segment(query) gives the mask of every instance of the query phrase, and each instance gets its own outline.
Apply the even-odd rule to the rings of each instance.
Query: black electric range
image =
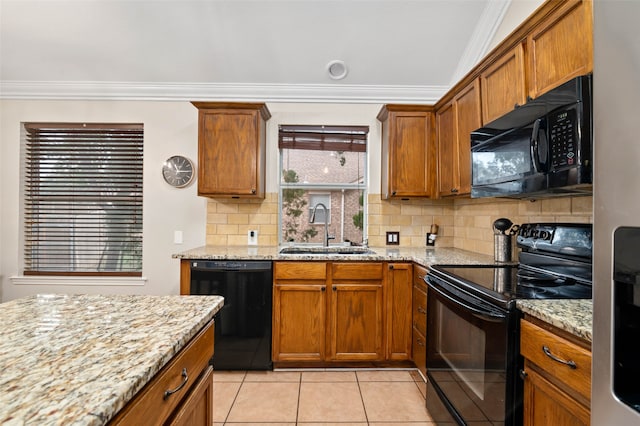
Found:
[[[591,273],[592,229],[591,224],[522,224],[516,239],[520,251],[518,264],[464,265],[436,265],[431,267],[425,279],[428,288],[427,305],[427,399],[427,407],[436,424],[488,424],[506,426],[521,426],[522,420],[523,381],[517,375],[523,360],[519,353],[519,323],[521,315],[516,306],[517,299],[591,299]]]
[[[592,299],[592,264],[591,260],[592,244],[592,226],[588,224],[557,224],[539,223],[537,224],[522,224],[517,237],[517,245],[521,250],[518,264],[464,265],[435,265],[430,268],[431,274],[490,302],[509,309],[514,308],[516,299]]]

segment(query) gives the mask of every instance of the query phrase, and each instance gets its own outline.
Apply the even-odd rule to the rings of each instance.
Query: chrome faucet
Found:
[[[324,211],[324,239],[323,246],[328,248],[330,239],[335,239],[335,236],[329,236],[328,229],[328,214],[327,216],[328,211],[327,207],[322,203],[318,203],[313,209],[310,219],[311,224],[315,222],[316,211],[318,207],[322,207]]]

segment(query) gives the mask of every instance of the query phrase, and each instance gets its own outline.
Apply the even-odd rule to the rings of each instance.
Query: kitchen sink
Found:
[[[280,248],[280,254],[299,255],[316,255],[314,254],[323,255],[367,255],[376,254],[374,251],[364,246],[349,246],[339,245],[326,247],[320,245],[314,246],[303,245],[299,246],[291,246]]]

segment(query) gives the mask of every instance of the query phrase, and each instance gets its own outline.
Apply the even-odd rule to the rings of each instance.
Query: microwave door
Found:
[[[544,184],[545,176],[541,170],[546,162],[540,160],[540,156],[546,149],[546,139],[542,140],[539,136],[533,137],[534,123],[527,126],[504,132],[472,147],[472,197],[487,197],[516,195],[536,190]],[[536,149],[532,148],[532,139],[536,139]],[[542,131],[540,127],[544,123],[538,123],[538,130]],[[534,160],[533,153],[538,154]]]

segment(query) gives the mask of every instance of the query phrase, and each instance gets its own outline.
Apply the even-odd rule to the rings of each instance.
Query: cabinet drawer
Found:
[[[326,268],[326,262],[274,262],[274,268],[273,275],[274,279],[294,279],[301,280],[299,279],[312,280],[325,280],[327,275]]]
[[[412,315],[413,319],[413,326],[419,330],[424,337],[426,334],[426,312],[427,294],[421,287],[415,286],[413,288],[413,311]]]
[[[426,376],[426,340],[423,334],[419,333],[421,332],[415,328],[413,328],[413,345],[412,349],[413,353],[413,360],[416,366],[420,371],[425,378]]]
[[[205,370],[213,354],[214,342],[214,324],[212,320],[197,336],[166,365],[118,415],[112,424],[163,424],[193,387],[201,373]],[[176,390],[175,392],[165,397],[165,390]],[[182,375],[186,369],[186,378]]]
[[[418,286],[423,288],[426,294],[426,283],[424,279],[428,272],[427,268],[417,265],[414,264],[413,278],[413,282],[414,286]]]
[[[552,377],[567,385],[590,401],[591,385],[591,352],[565,339],[527,321],[521,321],[521,353],[523,357],[545,370]],[[575,367],[562,363],[561,360],[574,363]],[[558,360],[551,358],[555,356]]]
[[[331,267],[332,269],[332,278],[335,280],[381,280],[383,276],[383,263],[370,263],[366,262],[352,263],[344,262],[346,263],[332,263]]]

